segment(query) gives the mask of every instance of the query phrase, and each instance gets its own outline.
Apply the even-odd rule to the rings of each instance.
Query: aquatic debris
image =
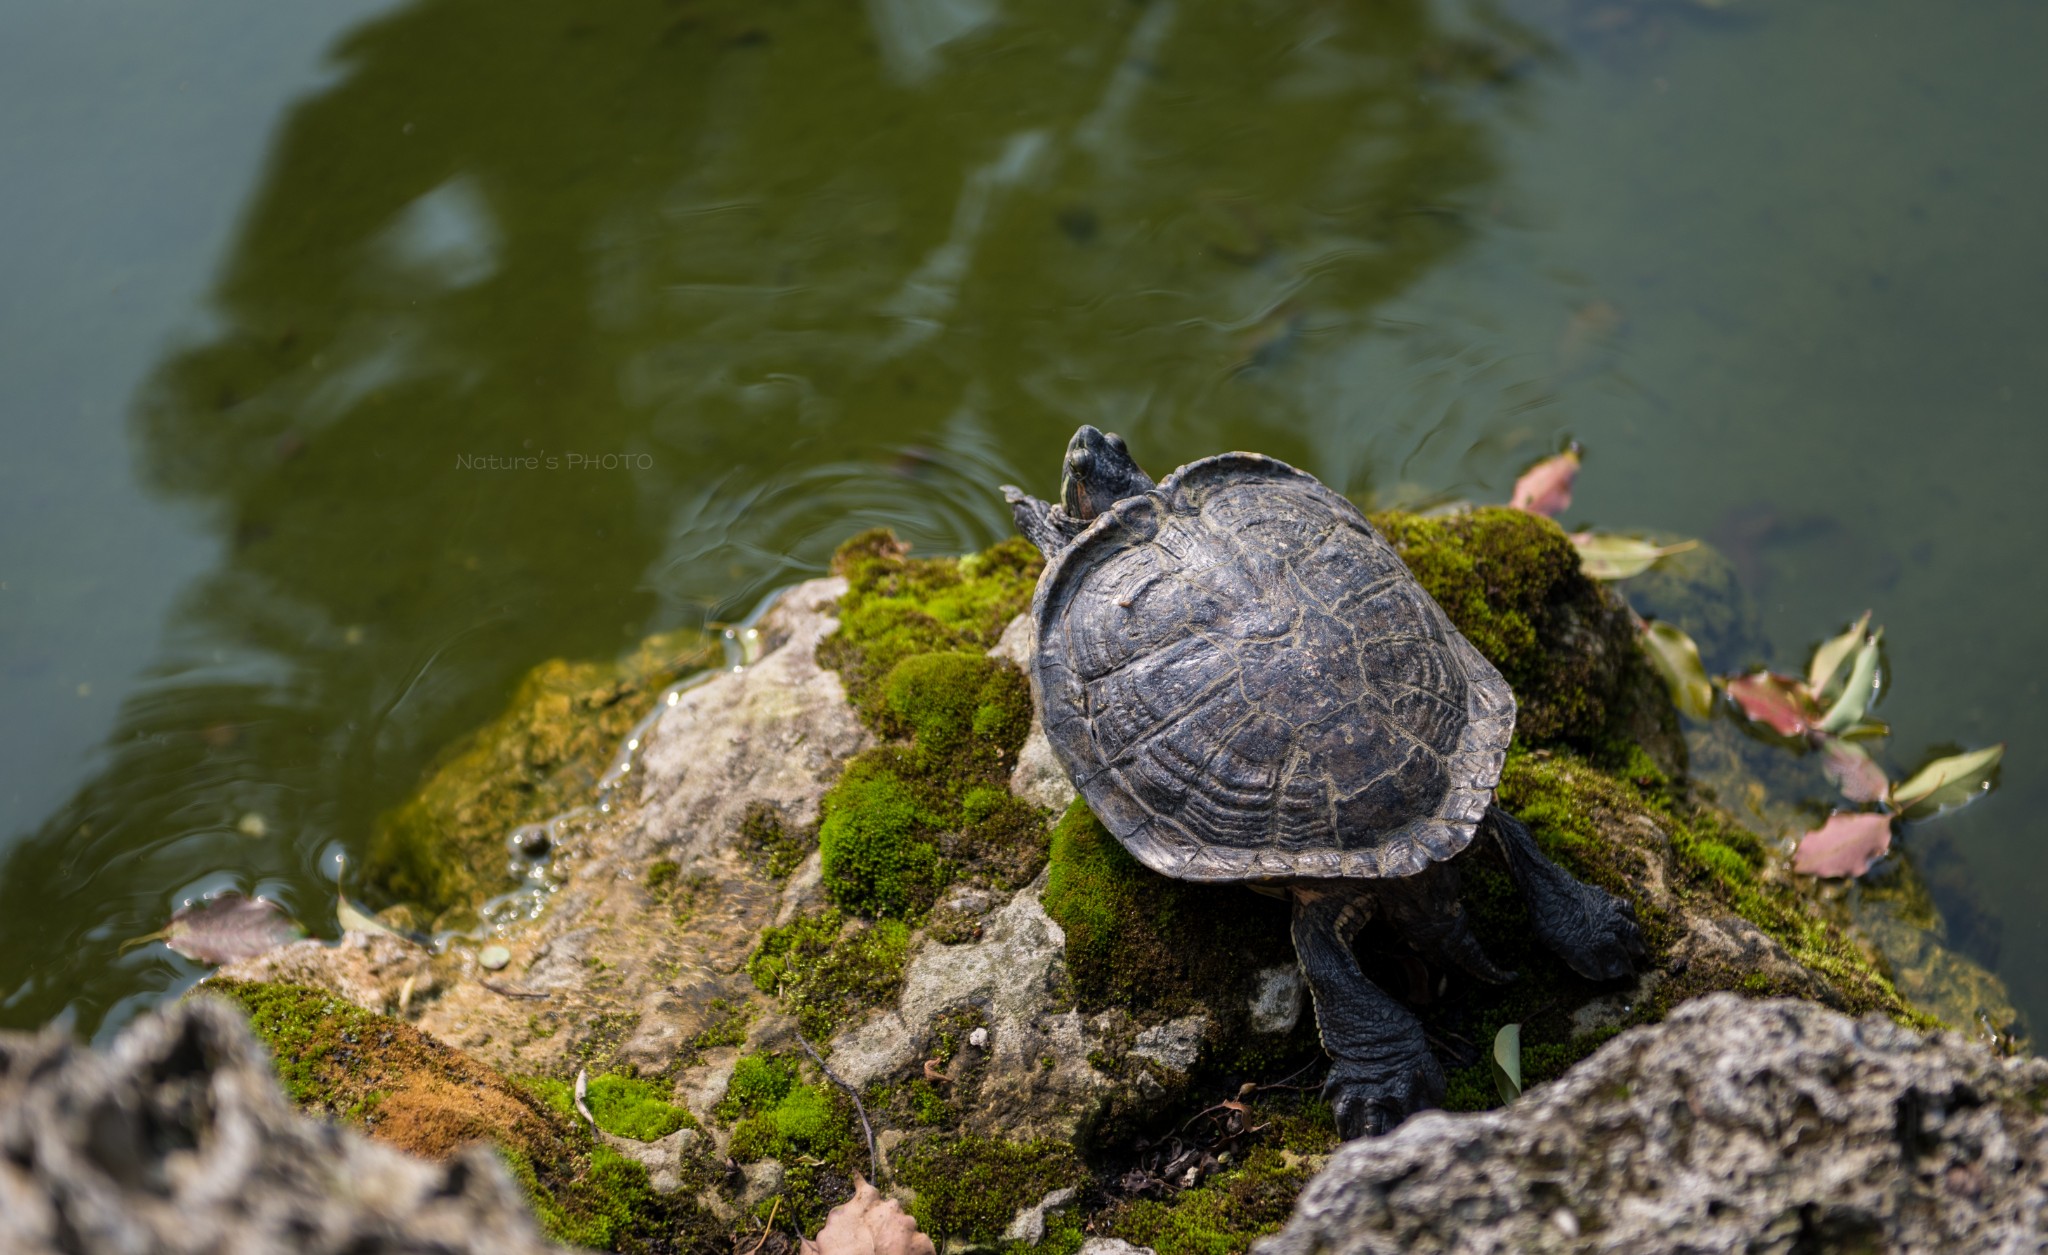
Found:
[[[1571,533],[1569,538],[1579,553],[1583,572],[1590,578],[1607,581],[1626,579],[1646,571],[1659,559],[1696,548],[1700,542],[1690,540],[1662,546],[1637,538],[1587,532]]]
[[[1543,459],[1522,474],[1515,483],[1509,507],[1531,513],[1554,518],[1570,508],[1574,484],[1581,464],[1581,447],[1574,441],[1564,453]]]
[[[816,1238],[802,1240],[801,1255],[937,1255],[934,1244],[896,1200],[884,1197],[872,1184],[856,1173],[854,1197],[831,1211]]]
[[[1873,803],[1885,801],[1890,790],[1890,782],[1884,771],[1859,744],[1836,737],[1823,737],[1821,743],[1823,772],[1847,800],[1862,803]]]
[[[1854,655],[1865,640],[1872,612],[1867,609],[1847,631],[1825,642],[1817,648],[1810,664],[1807,687],[1819,699],[1826,699],[1842,665]]]
[[[1659,621],[1639,622],[1642,644],[1653,665],[1663,679],[1675,706],[1683,713],[1695,719],[1704,720],[1712,716],[1714,703],[1714,687],[1706,672],[1696,644],[1688,635],[1674,625]]]
[[[252,811],[241,816],[236,825],[236,829],[241,835],[254,839],[260,839],[268,833],[268,824],[260,813]]]
[[[1905,818],[1923,818],[1965,805],[1990,790],[2005,749],[2003,742],[1989,748],[1959,755],[1937,759],[1891,790],[1890,803]]]
[[[511,953],[507,947],[500,945],[490,945],[478,952],[478,961],[486,970],[495,971],[501,970],[508,966],[511,960]]]
[[[344,893],[337,888],[337,921],[344,932],[357,932],[388,935],[403,940],[410,940],[401,933],[378,920],[349,901]]]
[[[1794,856],[1793,869],[1798,872],[1824,877],[1859,876],[1888,851],[1891,837],[1891,816],[1881,812],[1834,812],[1822,826],[1803,835]]]
[[[1879,649],[1882,632],[1880,628],[1857,647],[1849,678],[1841,693],[1817,725],[1823,733],[1840,733],[1861,722],[1877,694]]]
[[[1795,678],[1767,671],[1758,671],[1724,681],[1724,687],[1730,698],[1750,721],[1761,724],[1784,737],[1802,737],[1812,732],[1819,715],[1814,703],[1801,682]]]
[[[198,962],[219,965],[255,958],[304,936],[304,929],[273,900],[228,891],[179,907],[165,930],[129,941],[124,948],[160,939],[171,949]]]
[[[1520,1062],[1520,1023],[1510,1023],[1499,1030],[1495,1037],[1491,1055],[1492,1074],[1497,1089],[1504,1103],[1513,1103],[1521,1094],[1523,1089]]]

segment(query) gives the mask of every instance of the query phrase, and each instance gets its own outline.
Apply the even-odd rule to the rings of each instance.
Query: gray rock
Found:
[[[610,1147],[624,1156],[640,1163],[648,1169],[651,1188],[658,1193],[673,1193],[681,1188],[683,1156],[702,1140],[703,1136],[697,1129],[683,1128],[650,1142],[623,1137],[600,1131],[600,1135]]]
[[[515,1185],[492,1152],[478,1147],[438,1165],[411,1158],[346,1129],[301,1117],[285,1101],[265,1053],[232,1010],[212,999],[174,1004],[127,1027],[105,1055],[80,1048],[59,1035],[0,1034],[0,1249],[13,1255],[153,1252],[234,1255],[262,1252],[535,1253],[559,1250],[542,1240]]]
[[[1056,815],[1065,811],[1077,793],[1054,755],[1035,710],[1032,725],[1019,754],[1010,782],[1011,791],[1025,800],[1053,811]],[[1036,628],[1029,614],[1013,618],[996,646],[989,651],[990,656],[1006,659],[1028,673],[1030,659],[1036,648]]]
[[[1191,1072],[1198,1060],[1203,1038],[1208,1026],[1208,1017],[1197,1014],[1182,1017],[1144,1029],[1137,1034],[1130,1053],[1183,1073]]]
[[[1078,1255],[1156,1255],[1153,1248],[1138,1246],[1121,1239],[1097,1237],[1087,1239],[1079,1249]]]
[[[1387,1136],[1347,1144],[1306,1188],[1286,1229],[1254,1247],[1255,1255],[1363,1255],[1367,1253],[1577,1251],[1793,1252],[1807,1250],[2038,1251],[2048,1237],[2048,1120],[2039,1109],[2048,1089],[2048,1060],[2000,1058],[1959,1034],[1918,1034],[1877,1016],[1856,1020],[1798,1000],[1754,1002],[1718,993],[1682,1006],[1664,1024],[1628,1031],[1552,1084],[1532,1090],[1507,1110],[1474,1115],[1423,1113]]]
[[[1299,1021],[1305,997],[1305,983],[1298,964],[1288,963],[1260,970],[1255,977],[1256,983],[1249,1005],[1251,1026],[1255,1032],[1274,1034],[1290,1032]]]
[[[1050,1192],[1036,1204],[1019,1209],[1002,1235],[1003,1240],[1035,1246],[1044,1238],[1046,1213],[1069,1204],[1079,1192],[1073,1187],[1065,1187]]]
[[[744,1165],[741,1169],[744,1181],[740,1202],[742,1209],[750,1208],[779,1193],[782,1188],[786,1174],[784,1165],[779,1160],[767,1159]]]

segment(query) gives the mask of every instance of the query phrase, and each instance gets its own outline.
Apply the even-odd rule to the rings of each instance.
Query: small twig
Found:
[[[923,1064],[923,1075],[928,1080],[943,1083],[950,1083],[952,1078],[939,1070],[938,1060],[934,1059],[926,1059]]]
[[[809,1041],[799,1032],[797,1036],[800,1044],[817,1065],[825,1077],[846,1092],[854,1103],[865,1133],[870,1159],[870,1179],[876,1179],[878,1159],[874,1134],[858,1092],[849,1084],[832,1072]]]
[[[778,1194],[775,1198],[768,1216],[764,1224],[764,1232],[754,1246],[745,1255],[757,1255],[762,1248],[773,1231],[772,1225],[778,1210],[782,1195]]]
[[[480,982],[487,990],[509,998],[535,1000],[549,1000],[552,995],[545,993],[520,990],[506,987],[489,980],[484,980]]]
[[[1316,1086],[1300,1086],[1289,1084],[1296,1078],[1316,1067],[1320,1061],[1313,1059],[1278,1082],[1263,1084],[1252,1086],[1249,1092],[1254,1093],[1278,1089],[1290,1089],[1303,1090],[1313,1088]],[[1247,1096],[1244,1090],[1240,1090],[1240,1098]]]

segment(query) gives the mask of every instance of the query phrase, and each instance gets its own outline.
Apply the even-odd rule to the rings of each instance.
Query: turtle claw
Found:
[[[1331,1102],[1340,1136],[1346,1140],[1380,1135],[1394,1128],[1414,1112],[1438,1105],[1444,1092],[1446,1080],[1436,1059],[1426,1051],[1389,1069],[1368,1069],[1364,1064],[1339,1060],[1323,1086],[1324,1096]]]

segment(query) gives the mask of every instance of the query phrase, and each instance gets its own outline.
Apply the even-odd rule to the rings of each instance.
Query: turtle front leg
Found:
[[[1489,807],[1482,825],[1490,832],[1528,909],[1536,935],[1575,972],[1588,980],[1603,981],[1624,977],[1647,966],[1649,955],[1631,903],[1580,881],[1545,857],[1525,824],[1499,807]]]
[[[1292,932],[1300,964],[1311,990],[1322,1044],[1334,1061],[1324,1092],[1332,1102],[1340,1135],[1348,1139],[1387,1131],[1417,1110],[1440,1103],[1446,1081],[1415,1017],[1364,977],[1350,942],[1367,918],[1368,904],[1354,889],[1298,886],[1294,891]]]
[[[1049,502],[1029,496],[1015,486],[1005,485],[1001,488],[1019,532],[1049,559],[1066,547],[1075,533],[1062,526],[1065,521],[1064,511]]]

